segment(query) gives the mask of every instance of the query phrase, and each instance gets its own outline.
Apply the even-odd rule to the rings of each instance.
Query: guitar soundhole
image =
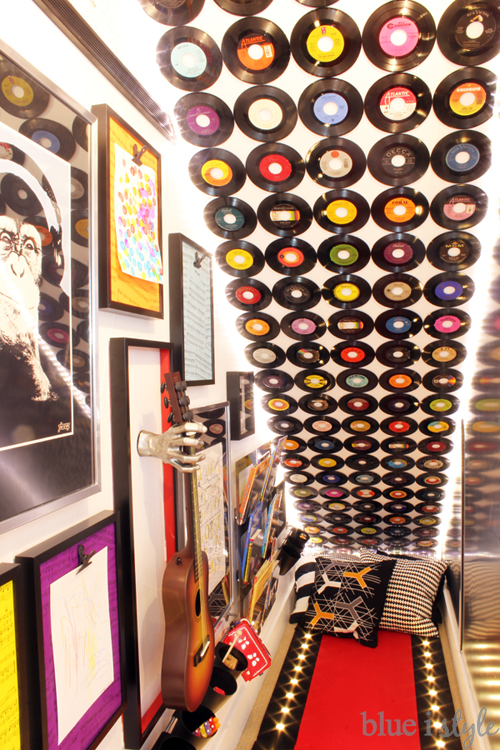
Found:
[[[195,602],[195,609],[196,617],[199,617],[201,613],[201,594],[199,589],[198,589]]]

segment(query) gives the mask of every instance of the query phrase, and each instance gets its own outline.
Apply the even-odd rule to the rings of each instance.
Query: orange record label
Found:
[[[261,319],[250,319],[245,323],[245,327],[248,332],[254,335],[262,336],[268,334],[270,330],[269,324],[265,321]]]
[[[231,181],[233,174],[231,167],[225,161],[215,159],[214,160],[210,160],[204,163],[201,169],[201,174],[204,180],[209,184],[215,187],[221,187],[226,185]]]
[[[284,411],[288,409],[291,405],[287,401],[282,399],[274,398],[269,401],[268,404],[270,408],[276,411]],[[294,464],[291,460],[289,465],[301,465],[300,461]]]
[[[395,223],[403,223],[411,220],[416,215],[416,204],[410,199],[402,196],[389,200],[384,207],[384,214],[389,220]]]
[[[351,201],[340,199],[331,202],[326,208],[326,216],[333,224],[348,224],[353,222],[357,215],[357,208]]]
[[[265,69],[271,65],[275,57],[275,50],[274,45],[269,37],[264,34],[252,34],[242,38],[238,44],[237,53],[238,58],[244,67],[250,70],[261,70]]]
[[[345,45],[345,41],[343,36],[340,31],[333,26],[329,25],[325,26],[320,26],[311,31],[307,38],[306,45],[309,55],[315,60],[321,63],[330,63],[337,59],[343,52]]]
[[[487,92],[480,84],[473,82],[466,82],[456,87],[452,92],[449,98],[449,106],[455,114],[465,117],[474,115],[481,111],[487,100]]]
[[[411,386],[412,382],[412,378],[407,375],[399,373],[390,377],[388,382],[392,387],[401,388],[405,388]]]

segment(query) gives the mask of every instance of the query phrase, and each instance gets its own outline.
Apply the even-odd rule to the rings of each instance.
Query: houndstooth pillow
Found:
[[[443,577],[448,566],[447,563],[432,559],[403,559],[395,555],[396,565],[387,589],[387,595],[379,628],[424,636],[438,636],[439,632],[432,620],[433,605],[435,600]],[[387,560],[389,557],[369,551],[360,550],[360,561],[373,563],[379,561]]]

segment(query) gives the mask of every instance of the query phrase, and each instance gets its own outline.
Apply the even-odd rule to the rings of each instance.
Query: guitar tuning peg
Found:
[[[168,410],[170,403],[169,405],[169,400],[167,396],[165,396],[163,400],[164,405]]]
[[[164,381],[162,381],[161,384],[160,389],[161,393],[164,393],[166,388],[166,385]]]
[[[178,391],[182,391],[186,390],[187,386],[187,383],[184,381],[180,381],[176,383],[175,384],[175,390]]]
[[[185,406],[189,405],[190,401],[190,398],[187,396],[183,396],[178,399],[179,403],[181,406]]]
[[[167,422],[172,423],[173,421],[174,416],[172,412],[168,415],[167,420]]]

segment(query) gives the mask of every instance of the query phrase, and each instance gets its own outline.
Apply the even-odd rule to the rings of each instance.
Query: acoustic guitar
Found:
[[[212,672],[214,659],[214,631],[208,605],[208,561],[206,553],[201,550],[200,519],[197,486],[197,472],[185,475],[185,488],[187,539],[186,546],[170,558],[165,569],[162,588],[163,605],[165,617],[165,637],[161,679],[162,695],[165,705],[171,708],[193,711],[200,705],[208,687]],[[164,377],[172,412],[169,418],[175,424],[192,421],[194,417],[189,409],[189,398],[185,393],[186,383],[181,381],[179,373],[166,373]]]

